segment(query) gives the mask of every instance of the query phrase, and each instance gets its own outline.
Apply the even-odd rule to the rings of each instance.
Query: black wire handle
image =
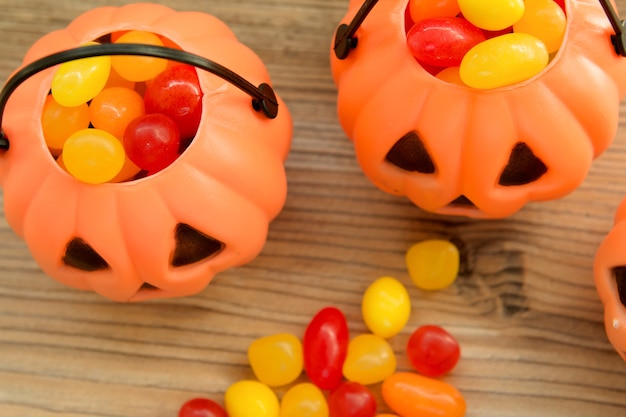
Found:
[[[605,12],[610,22],[615,34],[611,36],[611,40],[615,50],[617,54],[621,56],[626,57],[626,37],[624,29],[626,26],[626,22],[620,19],[616,11],[613,7],[609,0],[600,0],[601,5]]]
[[[271,86],[263,82],[257,87],[252,84],[239,75],[225,67],[201,56],[185,51],[161,46],[141,44],[104,44],[84,46],[52,54],[39,59],[29,64],[17,72],[9,79],[0,93],[0,127],[2,123],[2,118],[8,99],[17,87],[33,75],[48,68],[62,63],[79,59],[101,56],[126,55],[147,56],[167,59],[194,66],[212,73],[229,82],[252,97],[252,106],[254,110],[263,112],[266,117],[273,119],[278,115],[278,104],[276,96]],[[0,150],[8,150],[10,145],[8,137],[0,129]]]
[[[366,0],[357,13],[349,25],[341,24],[337,29],[335,33],[334,51],[337,58],[341,60],[346,59],[352,49],[356,48],[359,39],[354,35],[367,16],[371,11],[378,1],[379,0]]]
[[[352,49],[356,48],[359,39],[354,35],[367,16],[378,1],[379,0],[366,0],[357,13],[349,25],[341,24],[337,29],[335,33],[334,51],[337,58],[341,60],[346,59]],[[611,41],[617,54],[626,58],[626,20],[621,20],[609,0],[599,0],[602,7],[608,18],[615,33],[611,37]]]

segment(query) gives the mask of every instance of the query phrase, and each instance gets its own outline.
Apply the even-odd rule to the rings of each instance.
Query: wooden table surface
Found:
[[[65,287],[44,275],[0,212],[0,416],[49,417],[53,416],[174,417],[184,401],[200,395],[222,402],[225,390],[235,381],[253,377],[245,354],[250,343],[258,337],[286,331],[301,336],[308,321],[320,309],[331,304],[345,311],[352,336],[367,331],[360,315],[360,299],[366,286],[381,275],[392,275],[407,284],[414,307],[407,328],[390,341],[397,354],[399,369],[411,369],[404,351],[407,338],[418,325],[431,323],[443,326],[459,339],[463,357],[446,381],[458,387],[468,402],[467,417],[592,416],[609,417],[626,415],[626,365],[608,343],[603,326],[602,308],[593,283],[592,264],[596,249],[611,227],[614,211],[626,192],[626,127],[623,116],[614,145],[597,159],[581,188],[557,201],[530,204],[513,216],[500,220],[481,220],[433,215],[422,211],[403,198],[387,195],[371,185],[358,168],[352,146],[337,122],[335,105],[336,91],[330,75],[328,46],[336,25],[346,12],[347,0],[180,0],[160,2],[178,10],[202,10],[223,19],[267,64],[275,89],[287,103],[294,119],[293,148],[286,162],[289,190],[285,208],[270,226],[269,238],[261,254],[250,264],[220,273],[204,292],[192,297],[127,304],[114,303],[94,294]],[[0,0],[0,79],[5,80],[18,65],[29,46],[43,34],[63,27],[85,10],[104,5],[122,5],[125,1],[75,0]],[[404,254],[411,244],[430,238],[452,239],[463,250],[461,273],[454,285],[442,291],[426,293],[414,287],[404,266]],[[384,411],[379,386],[372,386]],[[626,0],[616,1],[626,14]]]

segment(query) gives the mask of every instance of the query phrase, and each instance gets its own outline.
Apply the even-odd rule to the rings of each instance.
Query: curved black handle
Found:
[[[352,49],[356,48],[358,42],[358,38],[354,36],[359,27],[370,12],[378,0],[366,0],[357,13],[349,25],[341,24],[337,29],[335,33],[334,51],[337,58],[341,60],[346,59]],[[599,0],[615,32],[611,37],[611,41],[617,54],[626,58],[626,21],[620,19],[609,0]]]
[[[626,22],[620,19],[616,11],[613,7],[609,0],[600,0],[601,5],[605,12],[611,24],[615,34],[611,36],[611,40],[615,50],[617,54],[621,56],[626,57],[626,32],[623,31],[626,26]]]
[[[359,39],[354,35],[367,16],[379,0],[366,0],[357,13],[349,25],[341,24],[337,29],[335,33],[334,50],[336,57],[341,60],[346,59],[352,49],[356,48]]]
[[[201,56],[186,51],[160,46],[141,44],[100,44],[84,46],[52,54],[39,59],[29,64],[17,72],[9,79],[0,93],[0,127],[8,99],[15,89],[30,77],[50,67],[69,61],[86,58],[109,55],[124,55],[147,56],[167,59],[194,66],[212,73],[229,82],[252,97],[252,106],[254,110],[263,112],[266,117],[273,119],[278,115],[278,104],[276,96],[271,86],[263,82],[257,87],[227,68]],[[10,143],[4,132],[0,130],[0,150],[9,150]]]

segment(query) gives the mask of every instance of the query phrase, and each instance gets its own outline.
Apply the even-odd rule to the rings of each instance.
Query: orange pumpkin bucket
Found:
[[[626,361],[626,197],[616,211],[614,225],[602,242],[596,253],[594,264],[594,275],[596,288],[604,307],[604,320],[606,333],[609,340],[621,357]]]
[[[545,0],[501,2],[526,7],[521,14],[514,10],[505,11],[497,25],[494,18],[480,19],[490,13],[491,2],[475,0],[441,1],[425,0],[351,1],[348,12],[338,27],[331,45],[332,72],[338,91],[338,118],[346,134],[353,142],[357,160],[365,175],[380,189],[391,194],[405,196],[422,209],[440,214],[487,218],[502,218],[517,212],[528,202],[556,199],[576,189],[586,177],[592,161],[611,144],[618,125],[619,103],[626,91],[626,65],[620,22],[609,2],[594,0]],[[547,26],[542,23],[524,24],[527,10],[531,16],[531,3],[546,3],[563,21],[556,45],[534,32]]]
[[[252,261],[264,247],[270,222],[282,209],[286,196],[285,160],[291,143],[292,119],[282,100],[274,94],[265,65],[251,50],[239,42],[230,29],[216,17],[198,12],[178,12],[160,5],[146,3],[94,9],[76,18],[67,28],[45,35],[28,50],[21,68],[13,74],[0,94],[2,133],[0,140],[0,183],[3,187],[6,219],[15,233],[25,240],[34,258],[46,274],[67,286],[94,291],[116,302],[191,295],[202,291],[217,272]],[[65,132],[59,145],[58,133],[76,124],[83,126],[74,133]],[[132,98],[107,113],[113,103],[127,96]],[[192,92],[186,97],[176,89],[182,85]],[[136,35],[156,41],[137,41]]]

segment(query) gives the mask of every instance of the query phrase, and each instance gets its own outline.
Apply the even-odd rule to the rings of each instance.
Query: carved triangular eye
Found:
[[[224,248],[224,244],[218,240],[209,236],[186,224],[181,223],[177,225],[175,232],[175,238],[176,244],[171,257],[171,266],[178,267],[188,265],[210,257],[218,253]]]
[[[62,259],[65,264],[72,267],[85,271],[91,272],[101,270],[105,270],[109,268],[108,264],[87,242],[80,238],[73,238],[68,244],[66,248],[65,254]]]
[[[416,132],[409,132],[401,138],[390,150],[386,156],[386,160],[392,164],[406,171],[417,172],[427,174],[435,173],[436,169],[434,163],[427,150],[423,141]]]
[[[620,300],[622,305],[626,307],[626,266],[620,266],[612,269],[613,276],[615,280]]]
[[[499,184],[505,186],[512,186],[528,184],[538,179],[547,172],[547,167],[533,152],[526,143],[520,142],[516,144],[511,152],[508,162],[499,179]]]

